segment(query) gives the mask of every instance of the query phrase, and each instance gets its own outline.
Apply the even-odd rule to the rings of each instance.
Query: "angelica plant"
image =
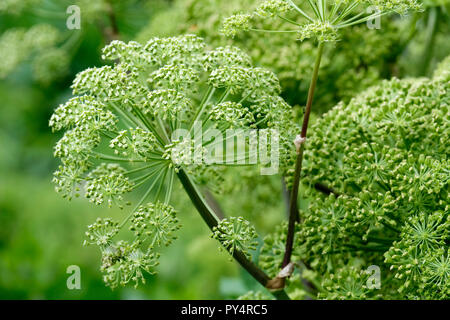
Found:
[[[337,246],[348,248],[350,252],[356,251],[368,261],[376,261],[386,264],[388,276],[393,278],[394,288],[386,290],[386,296],[428,299],[444,299],[449,297],[448,233],[450,226],[448,196],[448,146],[444,141],[448,140],[449,128],[448,108],[449,102],[448,62],[444,62],[440,68],[447,71],[436,72],[434,79],[406,80],[392,80],[370,90],[354,100],[347,106],[340,105],[324,118],[322,124],[331,128],[337,125],[334,137],[335,145],[327,150],[332,156],[322,162],[322,148],[308,154],[307,176],[323,180],[323,175],[314,169],[324,166],[330,168],[330,163],[340,158],[342,165],[332,170],[329,177],[335,181],[331,185],[344,195],[336,199],[329,199],[330,204],[339,202],[345,213],[334,218],[341,224],[331,225],[329,235],[336,234],[332,243],[325,241],[315,242],[314,237],[304,238],[306,247],[322,242],[324,250],[329,253],[338,251]],[[319,228],[322,214],[317,215],[318,210],[313,210],[306,220],[314,219],[315,228]],[[324,130],[319,129],[310,142],[333,143],[323,139]],[[352,253],[335,253],[344,264]],[[341,134],[351,137],[344,145],[336,141],[346,139]],[[325,259],[334,259],[333,254],[326,254]],[[305,235],[311,233],[310,227],[305,227]],[[350,119],[347,124],[338,114]],[[338,143],[343,147],[339,153],[334,147],[339,148]],[[350,224],[359,227],[351,229]],[[371,249],[380,254],[370,253]],[[339,110],[345,110],[345,115]]]
[[[296,137],[294,141],[296,151],[295,170],[290,173],[294,176],[290,182],[289,221],[284,258],[281,267],[285,268],[290,264],[294,244],[295,224],[299,221],[297,201],[308,127],[312,104],[318,76],[324,45],[328,42],[334,42],[339,38],[339,30],[375,19],[392,12],[403,14],[410,10],[419,10],[420,6],[415,0],[387,1],[370,1],[366,2],[354,1],[334,1],[330,5],[321,0],[308,0],[308,8],[301,8],[290,0],[267,0],[260,5],[251,13],[240,13],[224,19],[222,32],[227,36],[234,37],[240,31],[268,32],[273,33],[295,33],[300,41],[313,37],[318,43],[318,50],[312,73],[301,131]],[[254,28],[252,24],[255,19],[266,17],[280,19],[290,25],[289,29],[270,30]],[[291,12],[302,17],[304,23],[299,23],[288,16]],[[367,10],[368,5],[375,8],[375,12],[368,15]],[[280,286],[285,285],[282,281]]]
[[[280,96],[282,90],[276,75],[269,70],[254,66],[250,56],[234,46],[225,45],[210,49],[199,36],[189,35],[152,39],[144,43],[113,41],[102,50],[102,58],[108,62],[106,66],[90,68],[77,75],[72,86],[74,97],[58,107],[50,119],[52,130],[65,132],[54,148],[54,155],[62,160],[54,176],[55,189],[67,199],[84,195],[93,204],[121,208],[125,213],[122,219],[99,218],[87,228],[85,244],[97,246],[101,254],[101,270],[106,284],[112,288],[133,283],[137,286],[156,271],[162,247],[171,245],[178,238],[180,208],[171,207],[173,185],[178,181],[211,231],[211,237],[256,280],[279,299],[296,298],[352,299],[405,298],[447,299],[449,295],[448,242],[448,118],[448,60],[441,65],[432,79],[391,80],[374,87],[348,102],[342,102],[316,123],[311,137],[306,135],[325,44],[341,41],[345,29],[392,12],[404,14],[409,10],[419,8],[416,2],[407,0],[388,2],[339,2],[308,1],[309,8],[297,6],[291,1],[265,1],[251,14],[242,13],[225,20],[223,33],[238,38],[241,31],[268,32],[280,35],[295,35],[293,39],[318,41],[315,61],[310,67],[312,74],[302,127],[296,123],[297,114]],[[261,189],[258,184],[265,180],[252,176],[256,170],[268,169],[268,163],[252,156],[255,128],[269,155],[280,154],[279,163],[289,190],[289,221],[273,228],[274,232],[266,236],[260,249],[256,228],[241,216],[227,216],[203,184],[219,189],[228,188],[222,172],[244,166],[245,172],[238,178],[251,180],[252,189]],[[382,286],[370,287],[371,276],[365,270],[370,266],[380,267]],[[277,28],[285,23],[295,27],[289,29],[261,29],[257,21],[275,18]],[[310,202],[299,211],[297,202],[300,179]],[[242,148],[223,149],[225,142],[243,137]],[[241,299],[268,298],[267,292],[250,292]],[[370,3],[378,9],[368,15],[365,10]],[[268,186],[265,197],[273,196],[273,190]],[[242,206],[237,211],[243,216],[248,207]],[[267,133],[281,132],[268,141]],[[266,207],[259,202],[262,213]]]
[[[450,293],[448,248],[450,224],[448,195],[449,191],[448,166],[450,121],[448,109],[450,100],[449,74],[450,68],[448,57],[438,68],[433,78],[410,79],[386,81],[353,98],[349,104],[340,103],[314,125],[309,140],[310,147],[305,152],[304,182],[310,187],[312,199],[307,210],[301,212],[302,223],[296,232],[294,261],[301,261],[309,267],[305,277],[315,284],[314,293],[320,299],[449,299]],[[287,233],[276,232],[266,237],[261,254],[262,267],[269,269],[282,264],[279,247]],[[371,287],[367,270],[371,266],[380,267],[381,282],[378,288]],[[328,196],[313,190],[313,185],[319,182],[328,185],[335,193]]]
[[[233,139],[245,129],[261,129],[260,134],[276,129],[281,130],[289,124],[289,106],[279,97],[280,87],[276,76],[270,71],[252,66],[250,58],[238,48],[228,46],[208,50],[201,38],[193,35],[151,39],[144,45],[134,42],[113,41],[103,49],[103,58],[115,64],[87,69],[76,76],[72,86],[75,97],[58,107],[50,119],[50,126],[55,130],[66,130],[54,149],[54,153],[62,162],[54,177],[57,191],[67,198],[83,195],[97,205],[119,206],[131,212],[121,221],[99,220],[88,228],[86,244],[98,245],[103,256],[101,269],[108,285],[114,287],[133,281],[137,284],[144,280],[144,273],[154,273],[160,246],[171,245],[180,226],[174,209],[170,205],[172,190],[177,178],[218,241],[255,279],[265,286],[270,278],[251,261],[249,251],[255,249],[256,230],[246,220],[232,217],[220,221],[201,194],[196,181],[206,169],[216,173],[223,166],[260,165],[264,167],[265,163],[248,161],[252,156],[248,148],[237,153],[232,161],[225,161],[227,150],[218,150],[218,144],[224,143],[216,136],[230,129],[240,129],[225,139]],[[117,240],[118,233],[126,227],[135,235],[134,241]],[[127,194],[140,192],[144,195],[129,209],[132,199],[127,199]],[[288,143],[285,138],[280,137],[270,142],[274,143]],[[285,293],[276,291],[275,296],[286,298]],[[244,141],[245,145],[250,146],[252,141]]]

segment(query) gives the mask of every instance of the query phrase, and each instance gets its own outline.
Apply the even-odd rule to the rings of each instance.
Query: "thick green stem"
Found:
[[[180,181],[195,207],[203,219],[211,230],[218,225],[219,220],[215,215],[213,211],[202,196],[198,189],[184,170],[180,168],[177,175]],[[236,250],[233,253],[233,258],[256,280],[265,287],[270,279],[270,277],[259,268],[251,261],[247,258],[243,252]],[[271,293],[278,299],[289,299],[289,298],[283,289]]]
[[[294,175],[294,179],[290,194],[289,215],[288,231],[286,241],[285,252],[283,260],[282,267],[287,266],[290,262],[293,248],[295,228],[295,225],[298,219],[298,211],[297,202],[300,178],[302,167],[304,149],[305,143],[304,139],[306,138],[312,104],[320,66],[321,59],[323,52],[323,43],[320,41],[315,63],[308,93],[307,101],[300,137],[304,141],[298,146],[296,163]]]

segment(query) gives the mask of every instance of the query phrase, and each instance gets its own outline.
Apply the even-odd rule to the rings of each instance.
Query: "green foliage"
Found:
[[[42,1],[40,0],[4,0],[0,5],[0,12],[6,12],[12,14],[18,14],[31,5],[37,4],[38,3]]]

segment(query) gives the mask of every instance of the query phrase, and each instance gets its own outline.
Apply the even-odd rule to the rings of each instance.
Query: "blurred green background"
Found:
[[[162,254],[157,276],[147,276],[147,284],[136,289],[131,286],[113,291],[104,286],[99,269],[100,255],[96,247],[82,247],[86,226],[99,217],[115,217],[127,214],[120,210],[97,207],[81,199],[68,202],[55,192],[51,180],[58,163],[52,156],[52,147],[61,136],[52,133],[48,126],[48,120],[54,109],[71,95],[70,84],[76,73],[89,67],[102,65],[100,49],[113,39],[146,41],[150,37],[196,32],[216,46],[231,42],[220,37],[218,31],[222,17],[255,4],[255,0],[236,1],[212,0],[109,0],[54,1],[50,0],[1,0],[0,7],[0,299],[208,299],[235,298],[259,286],[222,252],[180,188],[175,190],[173,206],[180,211],[179,218],[183,226],[178,240]],[[328,94],[319,95],[320,112],[325,111],[340,100],[349,98],[348,90],[361,90],[381,79],[393,76],[427,75],[433,67],[449,50],[447,14],[442,10],[436,24],[430,26],[430,9],[423,16],[389,21],[379,43],[375,34],[358,49],[350,41],[360,44],[361,39],[355,36],[336,49],[336,56],[325,60],[319,89]],[[257,182],[248,172],[235,172],[227,177],[227,195],[219,196],[223,208],[232,215],[247,215],[263,235],[284,218],[284,206],[279,177],[259,177]],[[307,67],[314,56],[309,43],[305,43],[300,56],[285,54],[299,43],[282,40],[276,41],[250,36],[235,40],[237,44],[250,51],[256,63],[273,69],[281,77],[285,99],[299,110],[309,79],[308,67],[292,74],[290,58],[301,59]],[[81,30],[66,29],[67,7],[76,3],[81,9]],[[81,269],[81,290],[68,290],[66,268],[77,264]],[[424,48],[430,51],[426,66],[410,63],[422,57]],[[43,25],[56,34],[52,37],[47,33],[33,33],[34,27]],[[400,38],[409,50],[393,51]],[[434,38],[431,44],[424,40],[431,34]],[[405,31],[412,26],[417,27],[411,34]],[[352,63],[331,64],[332,60]],[[267,48],[274,49],[273,58]]]

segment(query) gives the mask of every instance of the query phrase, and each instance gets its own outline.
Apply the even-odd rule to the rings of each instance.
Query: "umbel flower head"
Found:
[[[240,251],[249,256],[250,255],[249,250],[255,250],[257,245],[257,240],[256,242],[257,234],[255,228],[247,221],[240,217],[232,217],[221,220],[218,225],[214,228],[212,237],[219,241],[230,253],[232,256],[235,251]]]
[[[156,245],[160,246],[163,245],[167,246],[171,244],[171,242],[177,238],[174,234],[181,226],[176,218],[175,211],[171,206],[158,201],[156,204],[150,203],[144,206],[140,206],[134,214],[131,220],[130,230],[134,231],[135,235],[142,238],[148,238],[151,246]]]
[[[147,250],[144,252],[137,248],[137,242],[131,243],[124,241],[120,241],[106,248],[102,252],[102,262],[101,271],[104,272],[104,282],[113,289],[119,286],[123,286],[127,284],[132,280],[135,284],[136,288],[140,282],[145,283],[145,279],[144,272],[151,274],[155,273],[154,269],[158,264],[159,254]]]
[[[339,300],[364,300],[377,298],[376,290],[370,290],[367,285],[369,274],[360,268],[353,266],[340,269],[334,273],[325,275],[322,281],[321,286],[322,289],[318,296],[320,299]]]
[[[252,31],[286,33],[293,33],[297,34],[297,38],[302,41],[309,38],[314,38],[321,42],[337,41],[339,29],[377,19],[386,14],[394,12],[404,15],[410,10],[420,10],[420,4],[415,0],[337,0],[329,2],[321,0],[311,0],[300,2],[293,0],[267,0],[262,3],[251,13],[240,13],[232,16],[225,19],[223,23],[222,34],[233,37],[237,35],[239,31]],[[284,29],[275,29],[273,30],[259,29],[252,26],[259,20],[269,18],[274,18],[282,20],[291,27]]]
[[[450,153],[449,144],[450,122],[448,108],[450,104],[449,60],[445,59],[432,79],[388,80],[356,97],[347,105],[339,104],[314,125],[309,139],[310,147],[305,154],[305,181],[313,186],[317,183],[325,184],[336,193],[330,196],[318,195],[303,214],[303,224],[298,233],[298,244],[301,248],[302,258],[320,273],[332,272],[338,268],[346,268],[357,261],[364,266],[377,265],[384,270],[382,277],[393,280],[389,286],[381,286],[382,298],[449,299],[448,282],[448,248],[450,224],[448,157]]]
[[[196,161],[192,156],[204,155],[214,151],[220,141],[211,140],[211,132],[225,133],[227,129],[281,129],[288,124],[289,106],[278,96],[281,90],[276,76],[267,70],[251,66],[251,59],[239,49],[229,46],[208,50],[200,37],[189,35],[168,38],[155,38],[145,43],[113,41],[103,49],[103,59],[114,61],[114,65],[91,68],[77,74],[72,86],[74,97],[58,107],[50,119],[50,125],[54,131],[66,130],[54,149],[54,154],[63,163],[55,173],[56,190],[69,199],[75,196],[83,195],[95,204],[122,207],[132,204],[127,199],[127,194],[134,192],[143,194],[129,214],[120,224],[102,220],[89,227],[87,243],[98,244],[106,261],[102,267],[107,282],[116,285],[143,280],[141,271],[153,272],[153,268],[145,268],[140,264],[156,260],[158,248],[170,244],[176,237],[175,233],[180,227],[174,210],[169,204],[176,174],[182,169],[189,174],[210,172],[214,176],[219,165],[238,165],[249,158],[248,148],[235,156],[236,162]],[[132,243],[117,242],[113,239],[127,223],[136,238]],[[241,249],[252,242],[238,240],[224,245],[229,250]],[[282,137],[281,142],[287,144],[291,137]]]

